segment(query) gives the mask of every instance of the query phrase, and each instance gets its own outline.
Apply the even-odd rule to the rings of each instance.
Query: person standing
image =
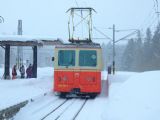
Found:
[[[27,78],[32,78],[32,65],[30,64],[26,71],[27,75]]]
[[[15,64],[12,69],[12,79],[16,79],[17,75],[16,66]]]
[[[25,78],[25,68],[23,64],[20,68],[20,70],[21,78]]]

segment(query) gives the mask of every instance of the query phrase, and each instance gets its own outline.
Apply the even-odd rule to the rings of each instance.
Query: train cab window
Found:
[[[97,64],[97,52],[94,50],[80,50],[79,55],[79,66],[84,66],[95,67]]]
[[[58,55],[58,65],[61,66],[75,66],[75,51],[73,50],[59,50]]]

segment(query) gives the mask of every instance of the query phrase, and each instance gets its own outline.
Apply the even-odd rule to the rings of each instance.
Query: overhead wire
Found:
[[[77,6],[78,8],[79,6],[79,5],[77,1],[78,0],[75,0],[75,2]]]
[[[109,37],[101,31],[94,26],[93,25],[93,29],[95,29],[95,30],[106,38],[112,41],[112,38]]]
[[[156,3],[157,13],[159,9],[158,0],[155,0]]]
[[[150,19],[150,21],[148,23],[144,25],[143,29],[146,30],[148,28],[152,27],[153,24],[157,24],[157,17],[155,15],[151,18],[153,19]]]
[[[155,15],[156,13],[157,15],[156,20],[155,18],[149,26],[149,28],[153,28],[153,32],[156,27],[158,23],[159,24],[160,23],[159,18],[159,13],[160,15],[159,10],[159,4],[158,0],[153,0],[154,4]],[[156,21],[157,21],[157,22],[156,23]]]
[[[154,12],[154,7],[152,7],[148,15],[147,16],[139,26],[138,28],[141,29],[144,25],[145,27],[147,23],[148,25],[148,21],[149,23],[154,16],[156,14],[152,12]]]
[[[153,6],[150,11],[148,15],[139,27],[139,29],[144,30],[146,30],[148,28],[154,28],[155,26],[155,24],[156,26],[158,22],[159,24],[159,7],[158,3],[159,5],[158,0],[153,0],[154,5]],[[156,15],[157,13],[157,17]]]
[[[112,41],[112,39],[105,34],[97,28],[98,27],[93,26],[93,29],[105,37],[105,39],[108,39]],[[75,27],[79,25],[81,22],[86,21],[87,23],[86,17],[87,19],[88,15],[85,17],[83,17],[82,13],[81,15],[74,13],[78,16],[81,17],[81,21],[75,25]],[[78,8],[79,6],[79,5],[77,1],[78,0],[75,0],[75,3]],[[82,33],[83,35],[83,31],[82,29]],[[94,39],[98,39],[100,38],[96,38]],[[82,28],[83,30],[83,27]],[[103,39],[104,39],[104,38],[103,37]]]
[[[151,25],[157,24],[156,20],[157,22],[157,18],[154,18],[151,23],[147,26],[147,28],[151,28],[153,26]]]
[[[156,12],[156,2],[157,1],[153,0],[154,4],[154,8]]]

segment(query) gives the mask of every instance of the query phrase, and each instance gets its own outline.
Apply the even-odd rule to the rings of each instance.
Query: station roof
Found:
[[[51,45],[56,45],[63,44],[62,40],[53,38],[52,37],[44,36],[34,36],[18,35],[0,35],[0,46],[10,45],[11,46],[36,46]]]

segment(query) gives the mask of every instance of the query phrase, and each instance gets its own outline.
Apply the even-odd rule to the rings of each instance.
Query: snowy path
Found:
[[[46,117],[48,118],[44,120],[75,120],[76,118],[79,114],[83,108],[87,100],[79,99],[74,99],[72,100],[68,100],[68,103],[57,111],[49,116],[50,117]]]
[[[43,117],[44,119],[45,120],[72,120],[77,113],[80,109],[84,103],[85,101],[84,99],[76,98],[68,100],[62,105],[61,104],[67,99],[61,99],[56,96],[54,96],[53,94],[43,99],[38,99],[39,102],[36,102],[36,101],[30,104],[29,104],[20,111],[15,118],[15,120],[21,120],[23,117],[23,120],[28,119],[41,120]],[[87,100],[86,104],[84,105],[82,109],[79,113],[76,118],[76,120],[105,120],[105,115],[104,109],[106,108],[109,101],[107,94],[107,84],[106,80],[102,80],[102,90],[101,94],[96,97],[95,99],[91,99]],[[118,89],[123,82],[129,77],[129,73],[127,76],[126,74],[121,76],[119,80],[120,81],[116,80],[118,78],[116,74],[113,78],[113,76],[111,76],[110,80],[110,88],[109,95],[114,95],[118,90]],[[58,109],[54,109],[58,107]],[[61,105],[60,107],[57,106]]]
[[[32,98],[33,99],[32,103],[31,101],[23,108],[16,115],[14,120],[40,120],[44,118],[44,120],[70,120],[74,119],[76,114],[76,120],[136,120],[134,119],[143,120],[160,120],[159,114],[160,112],[160,103],[159,105],[160,97],[160,93],[159,95],[160,87],[160,75],[159,77],[160,71],[155,71],[140,73],[120,72],[116,72],[116,74],[108,76],[109,80],[109,93],[107,93],[107,84],[105,80],[107,77],[106,72],[102,71],[102,77],[104,80],[102,80],[102,90],[101,94],[94,99],[88,99],[85,104],[85,99],[76,98],[67,100],[65,99],[61,99],[53,94],[53,68],[40,68],[38,74],[38,79],[28,79],[6,80],[0,80],[0,109],[5,108],[9,106]],[[44,96],[47,91],[48,94]],[[107,98],[107,94],[109,95]]]
[[[76,118],[81,111],[81,110],[85,105],[86,102],[88,102],[87,99],[75,99],[77,98],[69,99],[61,99],[57,97],[52,94],[51,95],[45,96],[38,99],[34,101],[29,103],[26,107],[22,108],[20,112],[19,112],[15,118],[17,120],[21,120],[23,117],[23,120],[27,120],[31,119],[38,120],[71,120]]]
[[[94,99],[92,99],[86,100],[88,99],[75,98],[67,100],[65,99],[61,99],[54,95],[53,93],[43,97],[37,99],[32,102],[29,103],[26,107],[22,108],[15,118],[15,120],[21,120],[23,117],[23,120],[33,119],[36,120],[75,120],[73,119],[79,120],[84,119],[82,120],[93,119],[97,119],[101,118],[102,109],[107,102],[107,96],[106,81],[102,81],[102,93]],[[97,113],[95,114],[91,115],[93,114],[91,113]]]
[[[4,101],[0,101],[0,108],[4,108],[11,105],[15,104],[24,100],[34,98],[33,102],[29,102],[25,107],[21,109],[19,113],[16,115],[14,120],[40,120],[44,118],[44,120],[52,120],[56,119],[61,120],[70,120],[74,119],[74,118],[77,113],[76,120],[105,120],[105,110],[107,106],[110,101],[107,96],[107,84],[106,80],[107,76],[107,73],[103,71],[102,74],[102,78],[105,80],[102,80],[102,91],[100,95],[99,95],[94,99],[88,99],[85,104],[85,99],[76,98],[67,100],[65,103],[63,102],[67,99],[61,99],[54,95],[52,91],[53,87],[53,68],[40,68],[38,72],[38,78],[36,79],[20,79],[7,81],[5,80],[1,80],[0,83],[0,89],[1,93],[0,98]],[[124,82],[133,74],[129,73],[118,73],[114,76],[109,76],[110,82],[110,87],[109,96],[113,96],[119,89],[123,82]],[[45,97],[43,94],[47,92],[48,93]],[[82,105],[84,107],[81,109]],[[60,104],[64,103],[63,105]]]

